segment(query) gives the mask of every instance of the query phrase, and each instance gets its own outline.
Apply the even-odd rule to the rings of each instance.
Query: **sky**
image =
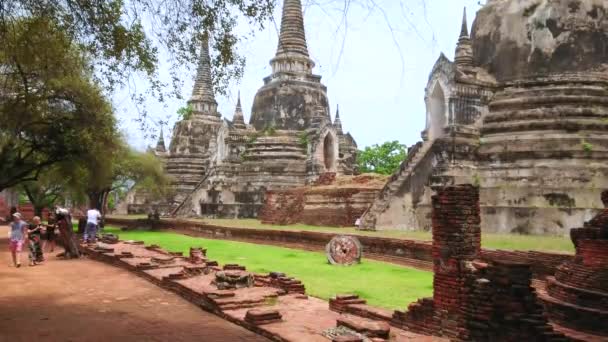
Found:
[[[322,83],[326,85],[333,118],[338,104],[344,131],[350,132],[361,148],[394,140],[410,146],[420,140],[420,134],[425,126],[425,113],[424,92],[431,69],[442,51],[452,61],[460,30],[463,8],[467,8],[470,29],[476,12],[481,6],[477,0],[363,0],[355,3],[376,3],[378,7],[371,9],[352,2],[344,24],[342,7],[346,0],[303,0],[304,20],[309,53],[316,66],[313,72],[322,76]],[[255,93],[263,84],[263,78],[271,74],[269,62],[276,52],[282,3],[276,7],[273,21],[267,24],[265,30],[257,32],[254,37],[243,40],[239,46],[240,51],[246,59],[245,73],[241,80],[233,82],[227,96],[217,96],[218,109],[224,118],[232,119],[238,92],[240,92],[246,122],[248,122]],[[134,120],[138,111],[129,99],[128,91],[124,90],[114,94],[113,99],[123,131],[131,145],[142,150],[156,143],[156,139],[146,137]],[[162,104],[147,98],[147,109],[152,118],[169,122],[165,130],[165,142],[169,143],[177,109],[185,105],[186,100],[171,99]],[[194,70],[183,72],[183,94],[187,99],[192,90]],[[161,78],[168,73],[168,67],[160,64]],[[249,32],[249,27],[240,27],[243,33]]]

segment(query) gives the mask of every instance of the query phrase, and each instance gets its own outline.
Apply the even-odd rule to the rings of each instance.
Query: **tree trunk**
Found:
[[[107,209],[107,203],[109,194],[111,190],[109,187],[100,191],[89,191],[89,205],[92,207],[97,208],[100,212],[102,216],[99,223],[99,227],[102,228],[105,226],[104,220]]]
[[[96,191],[89,191],[88,195],[89,199],[89,206],[92,207],[97,208],[103,216],[104,216],[106,212],[107,200],[110,189],[102,189],[104,190]]]
[[[42,218],[44,207],[45,209],[45,206],[38,204],[36,204],[32,203],[34,208],[34,215],[39,217]]]
[[[62,218],[57,222],[60,233],[61,240],[64,248],[65,248],[65,258],[79,258],[80,254],[76,237],[73,232],[73,228],[70,221],[66,218]]]

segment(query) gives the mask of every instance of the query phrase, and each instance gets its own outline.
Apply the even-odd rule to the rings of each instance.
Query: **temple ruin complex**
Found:
[[[185,216],[239,217],[256,217],[263,203],[266,191],[302,186],[313,182],[322,174],[330,172],[340,175],[353,175],[355,167],[357,144],[350,134],[343,132],[338,111],[332,123],[326,87],[321,83],[321,76],[313,74],[314,63],[309,56],[305,34],[301,0],[284,0],[280,34],[276,54],[270,61],[273,73],[264,79],[264,84],[256,93],[251,112],[250,124],[245,123],[239,95],[232,121],[224,119],[218,111],[212,85],[208,41],[203,43],[192,95],[188,103],[193,110],[192,116],[175,123],[170,148],[166,149],[164,140],[160,140],[154,152],[166,161],[166,170],[174,180],[175,199],[161,205],[151,203],[145,194],[131,194],[129,201],[129,213],[145,213],[160,206],[163,211]]]
[[[465,12],[453,62],[441,54],[430,75],[426,89],[426,127],[422,133],[422,141],[411,148],[408,157],[379,194],[374,203],[363,216],[363,226],[368,229],[431,229],[431,186],[470,183],[480,187],[482,227],[484,231],[506,233],[565,234],[580,222],[589,220],[602,206],[599,200],[601,191],[608,187],[608,10],[606,0],[544,1],[489,0],[478,12],[470,35]]]

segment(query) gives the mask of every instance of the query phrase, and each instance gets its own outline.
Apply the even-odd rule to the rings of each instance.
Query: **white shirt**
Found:
[[[97,225],[101,217],[101,213],[96,209],[89,209],[87,212],[87,223],[91,223]]]

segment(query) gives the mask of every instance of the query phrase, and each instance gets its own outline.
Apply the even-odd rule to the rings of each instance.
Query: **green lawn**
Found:
[[[118,234],[122,240],[142,240],[149,244],[157,244],[170,251],[180,251],[187,253],[190,246],[202,246],[208,249],[208,257],[223,264],[228,263],[237,263],[245,266],[251,271],[258,273],[265,273],[273,271],[283,272],[300,280],[305,284],[308,294],[323,299],[328,299],[335,294],[344,293],[355,293],[368,300],[369,304],[390,309],[404,308],[410,303],[422,297],[432,296],[432,273],[364,259],[360,265],[348,267],[333,266],[328,264],[324,254],[276,247],[237,242],[196,238],[174,233],[137,231],[124,232],[114,228],[107,227],[104,231]]]
[[[432,238],[431,232],[415,231],[359,231],[354,228],[342,228],[313,226],[301,224],[288,225],[287,226],[262,224],[259,220],[251,219],[193,219],[193,220],[219,226],[258,229],[310,231],[351,234],[355,235],[372,236],[392,238],[409,239],[430,241]],[[555,236],[540,236],[509,234],[487,234],[482,234],[482,244],[483,248],[514,250],[531,250],[553,252],[574,253],[574,247],[569,237]],[[144,214],[139,216],[112,216],[123,218],[140,218]]]

